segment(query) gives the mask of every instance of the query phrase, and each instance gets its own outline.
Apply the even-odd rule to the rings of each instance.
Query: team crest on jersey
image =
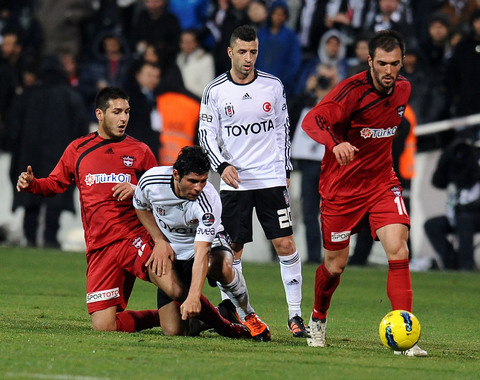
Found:
[[[134,163],[135,159],[134,157],[128,156],[123,156],[123,162],[124,166],[128,167],[132,167]]]
[[[393,186],[390,190],[393,192],[396,197],[400,197],[402,194],[402,193],[399,187],[397,186]]]
[[[160,216],[165,216],[166,212],[166,210],[165,209],[161,207],[157,207],[157,211]]]
[[[285,200],[286,205],[290,205],[289,200],[289,195],[288,190],[284,190],[283,193]]]
[[[397,109],[398,115],[401,119],[403,117],[405,110],[406,107],[403,105],[399,106]]]
[[[210,226],[214,224],[215,222],[215,218],[213,214],[211,213],[205,213],[202,217],[202,221],[205,226]]]
[[[267,102],[265,102],[262,107],[265,112],[270,112],[272,108],[271,103]]]
[[[234,113],[235,113],[233,105],[231,103],[227,103],[225,107],[225,114],[230,117],[233,117]]]
[[[132,244],[135,248],[140,249],[142,247],[143,243],[142,238],[140,237],[135,237],[137,238],[133,239]]]

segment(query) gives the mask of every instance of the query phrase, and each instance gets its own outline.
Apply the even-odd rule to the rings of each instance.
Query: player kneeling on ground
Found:
[[[207,154],[198,146],[183,148],[173,166],[163,166],[150,169],[141,177],[134,196],[134,204],[139,218],[152,237],[155,244],[152,255],[147,263],[157,275],[159,280],[158,303],[161,322],[164,318],[173,318],[172,313],[177,312],[186,328],[186,321],[190,318],[198,316],[202,309],[200,298],[206,277],[215,282],[230,298],[235,308],[230,309],[230,315],[235,316],[246,326],[255,340],[270,341],[270,332],[267,325],[257,316],[250,305],[248,291],[242,273],[233,268],[233,256],[228,235],[224,230],[221,220],[222,207],[220,197],[212,184],[207,181],[210,167]],[[173,300],[185,299],[178,310],[170,306]],[[183,282],[182,294],[177,294],[172,284]]]

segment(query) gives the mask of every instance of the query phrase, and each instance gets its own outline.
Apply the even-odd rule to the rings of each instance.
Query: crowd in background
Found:
[[[70,140],[87,132],[89,122],[95,121],[94,96],[104,86],[121,86],[131,95],[132,115],[127,133],[147,143],[163,164],[169,164],[168,157],[175,157],[179,147],[195,143],[199,103],[205,85],[216,76],[230,68],[230,61],[226,51],[232,31],[239,25],[250,24],[256,26],[260,47],[256,68],[278,76],[285,86],[291,119],[292,137],[305,107],[312,107],[319,98],[319,91],[331,88],[342,79],[368,68],[368,38],[379,29],[395,29],[406,38],[407,50],[402,74],[412,83],[411,106],[419,124],[478,113],[480,109],[480,0],[139,0],[0,0],[0,149],[12,153],[11,179],[14,184],[18,175],[33,158],[41,177],[48,174]],[[454,132],[444,132],[419,138],[419,151],[445,147]],[[67,194],[50,205],[53,215],[73,206]],[[40,212],[37,201],[23,199],[15,197],[14,206],[31,207],[33,214]],[[469,127],[459,135],[477,140],[477,130]],[[45,242],[57,246],[56,238],[45,235]],[[181,137],[170,129],[182,125]]]

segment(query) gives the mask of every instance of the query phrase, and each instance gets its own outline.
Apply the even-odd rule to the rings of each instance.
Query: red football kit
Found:
[[[47,178],[34,179],[26,191],[45,196],[51,196],[64,192],[74,180],[79,190],[82,219],[86,243],[87,269],[87,306],[90,313],[116,305],[120,311],[125,309],[136,276],[148,282],[148,274],[144,265],[151,253],[152,245],[150,237],[137,217],[131,198],[121,201],[113,197],[113,188],[117,183],[128,182],[136,185],[141,175],[147,170],[157,165],[157,161],[147,145],[127,135],[120,140],[105,140],[95,132],[76,140],[69,144],[57,165]]]
[[[373,236],[378,228],[389,224],[398,223],[409,225],[410,221],[403,202],[400,184],[393,170],[392,149],[392,141],[409,100],[411,85],[404,77],[398,76],[393,92],[388,95],[378,92],[375,88],[369,71],[364,71],[343,81],[338,85],[307,114],[301,126],[312,139],[326,146],[319,186],[319,190],[322,198],[321,208],[322,229],[325,249],[338,250],[348,246],[351,233],[357,231],[364,216],[368,213]],[[354,158],[348,165],[339,165],[331,149],[345,140],[359,149]]]

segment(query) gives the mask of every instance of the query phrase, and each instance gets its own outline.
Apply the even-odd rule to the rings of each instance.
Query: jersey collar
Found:
[[[229,70],[226,72],[228,80],[235,84],[236,85],[242,86],[251,84],[253,82],[257,79],[258,75],[258,73],[256,69],[254,69],[254,76],[253,80],[247,83],[238,83],[234,81],[230,73],[230,70]]]

